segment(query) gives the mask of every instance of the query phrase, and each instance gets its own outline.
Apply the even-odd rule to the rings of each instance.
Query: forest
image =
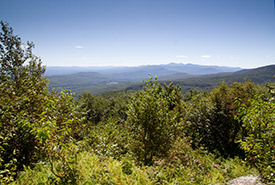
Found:
[[[260,175],[265,184],[275,184],[275,83],[258,84],[250,81],[228,83],[224,81],[210,90],[199,91],[194,89],[183,95],[179,86],[172,83],[159,83],[156,77],[151,77],[143,83],[142,90],[123,90],[110,92],[95,96],[88,92],[80,94],[77,98],[69,90],[57,91],[48,89],[48,79],[44,77],[45,69],[40,58],[31,53],[35,45],[31,42],[23,43],[20,37],[14,34],[8,23],[1,21],[0,50],[0,79],[0,184],[132,184],[209,184],[226,183],[237,177],[252,174]]]
[[[137,91],[142,90],[143,84],[141,82],[148,79],[148,73],[152,76],[157,76],[159,83],[164,83],[169,84],[172,82],[181,87],[181,91],[184,95],[193,89],[202,90],[210,90],[219,85],[222,81],[229,82],[244,82],[249,79],[253,82],[261,84],[275,82],[273,77],[275,69],[275,65],[269,65],[251,69],[231,68],[212,66],[208,66],[188,64],[179,64],[171,63],[166,65],[151,65],[132,67],[104,67],[100,68],[94,67],[47,67],[45,75],[49,80],[48,88],[60,91],[66,89],[68,89],[75,93],[77,97],[84,92],[89,92],[95,95],[97,95],[116,90],[133,90]]]

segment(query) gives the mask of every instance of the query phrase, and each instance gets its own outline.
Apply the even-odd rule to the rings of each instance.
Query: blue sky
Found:
[[[15,33],[19,35],[23,41],[33,41],[36,46],[34,53],[41,58],[44,65],[51,66],[114,66],[125,65],[132,66],[152,64],[164,64],[172,62],[181,63],[191,63],[205,65],[234,66],[249,68],[257,67],[271,64],[275,64],[275,23],[274,0],[0,0],[0,19],[8,22],[14,29]]]

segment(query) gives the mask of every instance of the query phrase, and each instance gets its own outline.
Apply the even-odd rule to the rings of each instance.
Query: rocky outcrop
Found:
[[[230,181],[229,182],[228,184],[233,185],[264,185],[261,181],[260,177],[257,175],[249,175],[247,176],[242,176],[237,178]]]

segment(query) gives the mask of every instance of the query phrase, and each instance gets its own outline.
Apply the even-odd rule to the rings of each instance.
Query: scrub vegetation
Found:
[[[0,49],[1,54],[0,63],[1,67],[0,74],[0,184],[177,184],[206,184],[225,183],[234,178],[245,175],[254,174],[259,174],[266,183],[275,183],[275,110],[274,83],[260,85],[249,81],[227,84],[223,82],[217,87],[209,91],[200,91],[192,90],[183,96],[180,87],[172,84],[159,84],[156,78],[151,77],[145,82],[142,91],[118,91],[96,96],[89,93],[83,93],[76,99],[70,91],[49,92],[47,79],[43,75],[45,70],[39,58],[32,54],[33,43],[23,44],[20,38],[14,34],[12,29],[6,22],[1,22]]]

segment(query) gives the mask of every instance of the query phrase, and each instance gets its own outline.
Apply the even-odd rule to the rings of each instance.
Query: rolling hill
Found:
[[[133,67],[51,67],[47,67],[45,75],[50,81],[50,88],[62,89],[65,88],[72,89],[80,87],[95,86],[100,86],[110,84],[118,84],[128,82],[140,82],[144,80],[147,80],[149,75],[153,76],[157,76],[161,80],[169,80],[189,78],[199,74],[201,75],[210,74],[214,74],[222,72],[230,72],[239,70],[240,68],[221,67],[215,66],[204,66],[189,64],[180,64],[170,63],[172,64],[160,65],[149,65]]]
[[[67,72],[72,72],[78,70],[87,70],[86,72],[82,72],[60,75],[52,75],[46,76],[49,78],[50,82],[49,88],[54,88],[57,90],[69,89],[78,94],[80,94],[85,91],[91,92],[93,94],[98,94],[110,91],[123,89],[130,90],[138,90],[142,88],[142,81],[148,79],[148,75],[157,76],[159,81],[167,83],[172,82],[181,86],[183,94],[192,89],[205,90],[210,89],[218,85],[223,80],[227,82],[231,81],[234,82],[240,82],[246,80],[250,80],[256,83],[261,83],[274,82],[273,76],[275,73],[275,65],[265,66],[260,68],[239,70],[241,68],[236,68],[212,66],[204,66],[189,64],[178,64],[172,63],[165,65],[154,65],[134,67],[113,67],[91,68],[93,67],[83,68],[71,67],[70,69],[66,68]],[[195,67],[202,75],[196,75]],[[48,74],[52,72],[50,67]],[[62,67],[59,68],[62,72]],[[188,71],[191,73],[186,73]]]
[[[202,90],[210,90],[215,87],[219,85],[223,80],[227,83],[238,82],[243,82],[247,80],[249,80],[255,83],[259,84],[274,83],[275,81],[274,74],[275,76],[275,65],[268,65],[270,66],[258,67],[260,68],[242,70],[232,73],[223,73],[207,75],[195,76],[196,77],[174,80],[164,80],[160,82],[168,84],[172,82],[176,85],[180,86],[183,94],[187,93],[188,92],[193,89]],[[126,89],[133,90],[139,90],[142,88],[138,84],[134,86],[130,86]]]
[[[148,75],[148,73],[156,73],[155,75],[161,76],[165,75],[169,75],[179,73],[186,73],[192,75],[199,75],[214,74],[224,72],[235,72],[241,70],[241,68],[235,67],[212,66],[208,66],[191,64],[173,63],[168,64],[158,65],[147,65],[132,67],[123,66],[119,67],[110,66],[108,67],[81,67],[73,66],[69,67],[61,66],[48,66],[44,76],[68,75],[83,72],[97,72],[103,74],[120,76],[121,77],[126,77],[128,73],[137,73],[140,75],[143,71],[142,75]]]

